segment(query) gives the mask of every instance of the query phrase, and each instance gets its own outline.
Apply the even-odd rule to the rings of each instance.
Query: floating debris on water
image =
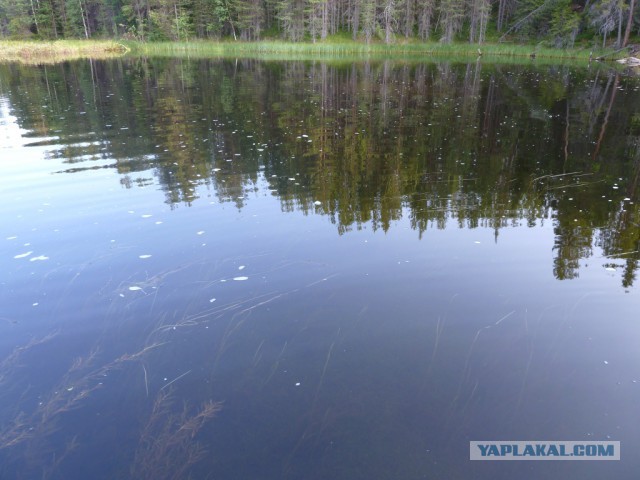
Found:
[[[316,206],[320,206],[323,204],[319,201],[315,201],[314,204]]]
[[[246,268],[246,266],[244,265],[242,265],[238,267],[238,270],[242,270]]]
[[[129,289],[131,291],[138,291],[142,290],[142,288],[138,286],[130,286]]]
[[[40,256],[30,258],[30,260],[31,262],[36,261],[42,261],[47,260],[50,258],[44,255],[40,255]]]
[[[206,232],[204,231],[199,231],[198,230],[197,235],[202,235]]]
[[[233,280],[236,281],[244,281],[248,280],[248,277],[244,276],[237,276],[239,277],[234,277]]]
[[[153,255],[148,254],[144,254],[139,256],[140,259],[147,259],[151,257]]]
[[[216,301],[216,298],[213,298],[209,299],[209,302],[212,303]]]
[[[19,254],[14,256],[14,259],[18,259],[23,258],[30,256],[33,252],[34,251],[30,251],[22,254]]]

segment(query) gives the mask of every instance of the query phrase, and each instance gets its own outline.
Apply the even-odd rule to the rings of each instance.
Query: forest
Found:
[[[200,39],[239,41],[276,40],[313,42],[330,39],[393,43],[413,41],[466,42],[477,44],[488,42],[516,42],[539,43],[558,48],[625,47],[638,32],[640,17],[635,0],[209,0],[0,0],[0,37],[21,39],[112,38],[146,41],[184,41]]]

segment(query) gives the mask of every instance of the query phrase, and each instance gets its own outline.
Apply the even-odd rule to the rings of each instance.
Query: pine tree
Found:
[[[432,31],[432,23],[435,10],[435,0],[423,0],[418,3],[418,11],[417,15],[418,23],[418,34],[419,38],[425,41],[430,39]]]
[[[458,0],[441,0],[440,5],[440,21],[442,25],[442,34],[441,41],[445,43],[450,43],[454,40],[456,35],[462,30],[465,11],[465,3]]]
[[[376,23],[377,0],[361,0],[360,15],[360,20],[361,30],[367,43],[369,43],[375,34],[377,26]]]

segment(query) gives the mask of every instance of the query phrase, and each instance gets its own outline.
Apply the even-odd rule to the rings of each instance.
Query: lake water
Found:
[[[640,258],[640,79],[602,67],[368,61],[363,63],[279,62],[244,60],[127,59],[42,66],[0,65],[0,478],[5,479],[355,479],[633,479],[640,469],[640,344],[638,265]],[[611,462],[470,462],[471,440],[620,440],[622,460]]]

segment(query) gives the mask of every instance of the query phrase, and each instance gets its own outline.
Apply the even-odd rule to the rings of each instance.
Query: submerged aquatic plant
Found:
[[[124,354],[114,360],[99,365],[99,349],[95,349],[84,356],[75,359],[61,378],[43,395],[31,396],[23,394],[15,406],[4,409],[0,418],[0,478],[6,474],[16,478],[33,478],[36,473],[43,478],[63,478],[62,471],[72,453],[83,447],[77,431],[69,432],[69,424],[64,424],[66,414],[81,408],[89,407],[96,391],[102,387],[104,378],[131,363],[146,358],[148,353],[165,344],[160,342],[154,342],[132,354]],[[174,399],[169,390],[161,388],[156,395],[146,421],[139,432],[139,438],[128,451],[132,460],[129,478],[182,479],[203,456],[205,448],[194,439],[198,432],[222,406],[212,401],[205,402],[200,409],[194,410],[185,403],[181,411],[177,414],[173,409]],[[26,361],[25,355],[36,347],[50,341],[55,335],[49,335],[40,339],[33,339],[23,346],[15,348],[12,353],[0,362],[0,383],[6,386],[15,375],[18,366]],[[143,364],[147,397],[149,389],[145,368]]]
[[[150,415],[142,430],[130,473],[131,479],[152,478],[156,480],[170,479],[175,480],[184,479],[193,466],[202,459],[206,451],[200,443],[193,439],[200,430],[221,408],[221,404],[211,401],[205,402],[197,412],[191,412],[186,402],[180,414],[172,412],[173,400],[170,393],[160,391],[157,395]]]

